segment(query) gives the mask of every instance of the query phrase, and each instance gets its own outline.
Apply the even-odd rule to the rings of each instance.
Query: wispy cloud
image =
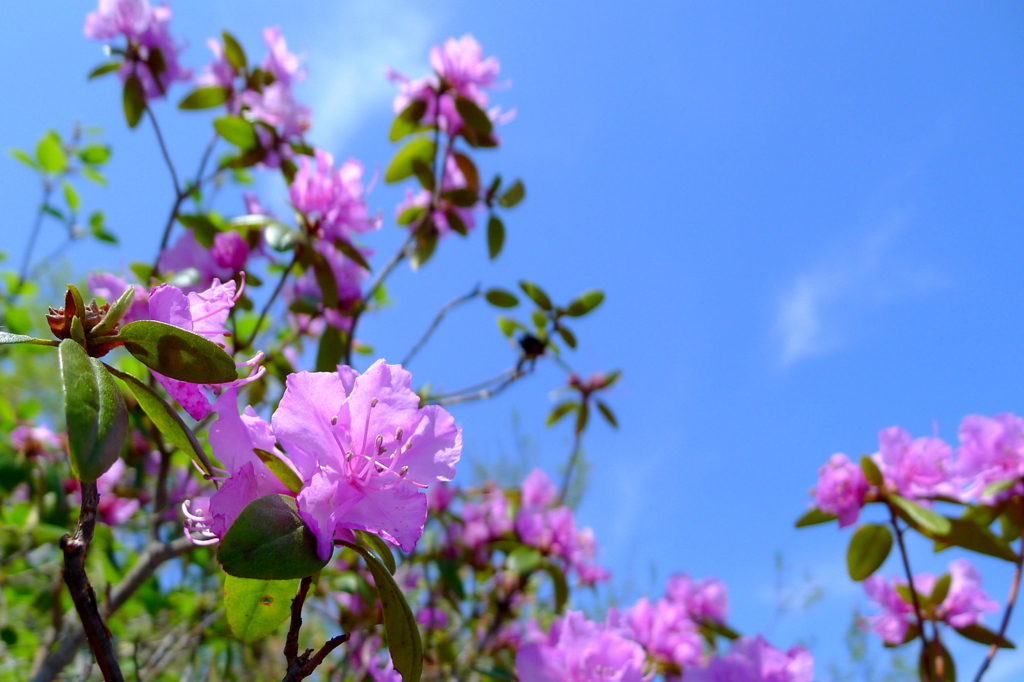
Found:
[[[851,244],[847,244],[795,277],[779,298],[776,314],[775,331],[780,343],[780,362],[785,366],[839,349],[849,342],[852,328],[865,311],[876,310],[891,301],[934,290],[940,283],[939,278],[927,269],[904,262],[897,251],[897,241],[909,225],[909,216],[905,212],[891,211],[880,224]]]
[[[311,46],[308,62],[313,66],[305,92],[312,93],[310,103],[315,113],[313,135],[319,145],[329,150],[342,151],[371,115],[387,109],[395,94],[395,86],[385,79],[385,71],[388,66],[415,76],[427,73],[427,51],[436,38],[438,10],[435,6],[430,13],[410,0],[350,0],[335,4],[334,12],[327,11],[323,27]]]

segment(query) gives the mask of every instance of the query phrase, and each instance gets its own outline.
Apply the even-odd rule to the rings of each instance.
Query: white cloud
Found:
[[[314,115],[313,137],[320,146],[333,151],[343,151],[369,116],[388,109],[396,91],[395,86],[384,78],[388,66],[416,77],[428,73],[427,53],[432,43],[436,42],[437,16],[436,7],[431,14],[408,0],[354,0],[334,5],[335,11],[325,18],[323,29],[315,36],[307,61],[312,66],[305,90],[313,93],[310,100]]]
[[[906,213],[891,212],[881,225],[852,245],[848,245],[797,276],[779,299],[776,315],[775,331],[781,344],[780,361],[786,367],[801,360],[836,350],[849,342],[850,332],[858,315],[865,309],[872,311],[893,300],[934,290],[938,284],[938,278],[925,269],[903,262],[895,251],[895,243],[908,224]]]

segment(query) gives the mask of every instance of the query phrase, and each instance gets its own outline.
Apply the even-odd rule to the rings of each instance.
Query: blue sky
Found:
[[[894,424],[953,440],[962,415],[1023,410],[1024,327],[1021,323],[1024,192],[1024,9],[1013,3],[649,3],[626,10],[621,3],[359,1],[342,3],[176,2],[173,30],[190,44],[182,59],[197,70],[210,58],[203,40],[228,26],[255,56],[263,54],[258,31],[279,24],[293,49],[306,57],[310,76],[297,92],[316,112],[311,140],[341,158],[354,157],[383,170],[394,149],[386,140],[393,89],[382,77],[387,64],[416,76],[426,72],[429,45],[470,31],[499,60],[512,87],[493,98],[519,115],[502,130],[503,149],[484,158],[482,167],[525,179],[529,199],[508,218],[508,249],[497,263],[487,264],[482,234],[448,243],[422,273],[399,272],[390,285],[396,305],[367,322],[363,333],[389,361],[401,358],[441,305],[479,283],[504,286],[529,277],[563,300],[596,285],[609,295],[599,312],[576,327],[582,346],[570,362],[582,372],[622,367],[626,377],[612,398],[622,429],[594,428],[586,453],[593,466],[580,520],[594,527],[619,590],[635,596],[678,570],[723,577],[730,585],[736,625],[746,633],[766,629],[780,647],[802,639],[813,645],[823,680],[861,591],[844,577],[845,534],[832,527],[793,531],[818,467],[832,452],[873,452],[877,429]],[[0,91],[6,93],[0,147],[31,146],[46,126],[66,131],[75,120],[104,126],[115,151],[107,190],[86,189],[84,205],[104,207],[122,250],[83,244],[72,253],[78,265],[115,268],[135,259],[151,260],[170,201],[169,182],[149,128],[125,131],[114,81],[86,83],[84,76],[103,54],[81,36],[81,20],[92,4],[47,2],[11,5],[0,30]],[[566,429],[543,429],[558,374],[545,371],[493,402],[454,410],[465,431],[468,457],[490,462],[516,451],[512,414],[537,446],[532,462],[555,471],[570,444]],[[479,305],[458,310],[410,367],[417,379],[456,388],[502,371],[512,359],[494,325],[494,311]],[[2,160],[4,248],[19,258],[38,190],[27,169]],[[156,108],[179,166],[192,169],[209,133],[207,116]],[[806,572],[826,596],[806,612],[774,618],[775,552],[783,553],[794,587]],[[398,246],[400,234],[389,220],[403,190],[377,184],[369,200],[387,222],[370,241],[380,263]],[[1004,600],[1009,567],[982,561],[991,595]],[[1015,654],[1001,656],[990,679],[1016,679],[1024,662]],[[953,556],[929,557],[922,545],[916,565],[937,571]],[[983,652],[974,645],[959,647],[963,669],[973,669]],[[280,201],[282,186],[266,181],[259,194]],[[242,211],[235,195],[224,195],[222,210]],[[58,243],[53,227],[39,253]],[[1010,633],[1024,639],[1020,621]]]

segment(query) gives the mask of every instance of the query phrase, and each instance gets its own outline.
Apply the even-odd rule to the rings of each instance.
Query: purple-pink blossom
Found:
[[[998,603],[990,599],[981,588],[981,577],[977,569],[966,559],[957,559],[950,563],[948,569],[951,579],[950,589],[946,598],[937,609],[937,616],[956,629],[979,623],[984,613],[993,613],[999,610]]]
[[[942,496],[958,498],[960,494],[960,487],[953,477],[952,451],[948,444],[936,437],[924,437],[913,439],[905,429],[895,426],[879,431],[879,452],[873,456],[884,477],[886,485],[895,489],[901,495],[927,503],[929,497]]]
[[[862,625],[863,629],[874,631],[887,644],[894,645],[902,643],[910,625],[910,617],[913,612],[913,606],[899,594],[894,585],[907,583],[897,579],[891,584],[883,577],[879,575],[873,575],[863,581],[863,588],[868,597],[881,608],[881,612],[867,617]]]
[[[555,620],[545,635],[533,624],[534,636],[518,650],[515,660],[519,680],[534,682],[639,682],[648,679],[644,649],[630,638],[627,629],[607,623],[597,623],[587,620],[582,613],[570,611],[563,617]]]
[[[47,425],[33,426],[22,424],[11,430],[9,437],[11,447],[16,451],[23,453],[28,457],[42,456],[62,450],[64,446],[62,436],[54,432]]]
[[[703,640],[683,604],[663,598],[652,603],[645,597],[639,600],[631,607],[625,610],[623,617],[631,630],[632,638],[642,646],[652,658],[660,663],[682,667],[700,663],[703,651]]]
[[[214,235],[212,245],[208,248],[199,243],[192,230],[185,230],[174,244],[162,251],[158,260],[158,268],[163,273],[177,273],[193,268],[197,274],[195,283],[180,287],[186,293],[208,289],[215,280],[225,281],[231,279],[243,270],[250,253],[249,245],[242,236],[235,231],[219,232]]]
[[[690,618],[698,622],[706,620],[722,623],[726,622],[728,611],[728,593],[726,585],[719,579],[712,577],[700,579],[693,579],[683,572],[670,577],[666,585],[666,598],[671,601],[682,605]]]
[[[686,668],[682,677],[682,682],[812,682],[814,664],[812,655],[803,647],[795,646],[786,651],[774,648],[759,635],[755,637],[742,638],[733,642],[728,653],[712,657],[705,667],[694,666]]]
[[[327,240],[339,239],[350,242],[354,234],[367,232],[379,228],[381,220],[370,216],[364,199],[363,174],[363,164],[351,158],[335,170],[332,155],[318,148],[315,152],[315,163],[307,156],[301,157],[298,169],[289,189],[289,197],[294,208],[303,216],[310,231]]]
[[[453,232],[467,232],[475,227],[475,207],[456,206],[446,199],[438,198],[430,218],[441,238]],[[444,175],[442,179],[442,192],[469,188],[465,176],[452,155],[446,159]],[[411,189],[407,189],[405,198],[396,208],[396,217],[401,215],[410,208],[426,209],[431,204],[432,194],[424,189],[414,193]]]
[[[146,99],[155,99],[163,96],[174,81],[186,81],[191,79],[191,71],[181,67],[178,60],[179,50],[169,32],[169,25],[172,15],[170,7],[165,4],[152,8],[146,0],[99,0],[98,9],[87,15],[84,27],[85,37],[106,42],[122,35],[127,41],[126,56],[118,74],[123,83],[133,74],[139,77]],[[158,50],[162,58],[153,58]],[[162,70],[153,67],[162,64]]]
[[[857,464],[851,462],[845,454],[836,453],[818,470],[819,480],[812,492],[821,511],[837,516],[841,529],[857,522],[860,510],[865,502],[865,498],[870,486],[861,469]]]
[[[109,273],[95,273],[87,276],[87,284],[90,292],[106,300],[111,304],[122,296],[129,286],[133,287],[135,291],[132,304],[121,320],[122,325],[136,320],[149,319],[148,308],[149,291],[141,285],[129,285],[127,281],[120,277]]]
[[[983,491],[986,486],[997,481],[1024,477],[1024,419],[1010,413],[1005,413],[990,417],[972,414],[963,418],[959,429],[960,445],[957,450],[957,472],[966,482],[965,497],[990,503],[996,500],[984,498]],[[1024,486],[1017,484],[1015,491],[1024,493]],[[1015,493],[1008,491],[1004,495],[1011,495]]]
[[[315,270],[310,267],[290,285],[285,290],[285,297],[289,303],[302,303],[303,307],[315,309],[323,314],[325,320],[332,326],[347,332],[351,326],[351,313],[362,299],[362,283],[368,274],[367,270],[346,256],[329,242],[324,240],[317,240],[314,244],[314,249],[321,254],[332,272],[336,288],[338,303],[336,307],[327,307],[324,302],[325,296]],[[309,326],[309,316],[304,314],[295,314],[300,318],[298,326],[303,329]],[[353,247],[366,259],[373,255],[370,249]]]
[[[140,501],[135,495],[135,490],[129,485],[122,485],[127,469],[123,460],[118,458],[110,468],[95,481],[99,495],[99,502],[97,506],[97,515],[100,521],[111,526],[120,525],[129,520],[140,507]],[[70,478],[65,485],[80,504],[81,498],[81,489],[79,481]],[[119,493],[127,493],[123,498]]]

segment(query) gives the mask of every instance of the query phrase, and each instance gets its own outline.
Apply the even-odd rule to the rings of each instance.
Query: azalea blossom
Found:
[[[587,620],[581,612],[568,611],[564,617],[555,619],[546,635],[533,625],[535,633],[516,653],[515,664],[519,679],[534,682],[640,682],[646,679],[646,656],[643,648],[630,638],[626,629],[607,623],[597,623]]]
[[[436,202],[435,208],[430,217],[438,232],[438,236],[442,237],[454,232],[466,233],[475,227],[475,207],[457,206],[441,196]],[[448,155],[445,165],[445,170],[441,185],[443,193],[454,190],[467,189],[468,185],[465,176],[452,155]],[[396,217],[400,216],[410,208],[426,209],[431,204],[432,194],[423,188],[415,193],[411,189],[407,189],[405,198],[396,208]]]
[[[812,655],[803,647],[795,646],[786,651],[774,648],[759,635],[755,637],[741,638],[733,642],[728,653],[712,657],[705,667],[693,666],[686,668],[682,677],[682,682],[812,682],[814,664]]]
[[[289,197],[294,208],[303,215],[307,225],[312,232],[327,240],[339,239],[350,242],[354,234],[366,232],[380,228],[380,220],[369,216],[364,197],[362,178],[364,170],[361,162],[351,159],[345,162],[335,171],[332,155],[318,148],[315,152],[315,163],[307,156],[301,157],[298,170],[289,188]]]
[[[244,269],[250,253],[249,245],[240,234],[234,231],[219,232],[214,235],[212,245],[208,248],[200,244],[196,238],[193,231],[189,229],[182,233],[173,246],[167,248],[161,252],[158,261],[158,269],[164,273],[179,273],[188,269],[194,270],[197,274],[195,283],[179,287],[187,293],[208,289],[215,280],[225,281],[231,279]]]
[[[130,286],[135,290],[132,304],[121,320],[122,325],[137,320],[148,319],[148,306],[149,290],[140,285],[129,285],[125,279],[109,273],[94,273],[87,276],[87,284],[90,292],[105,299],[111,304],[120,298]]]
[[[905,429],[894,426],[879,431],[880,450],[873,457],[882,472],[887,486],[891,486],[901,495],[927,503],[930,497],[937,496],[960,497],[960,487],[953,479],[954,472],[951,447],[939,438],[927,437],[913,439]]]
[[[140,507],[140,502],[138,498],[133,496],[122,497],[117,493],[122,492],[122,480],[127,472],[126,463],[119,457],[110,468],[96,480],[97,491],[99,495],[99,501],[97,507],[97,517],[104,523],[111,526],[121,525],[130,519]],[[81,484],[77,479],[71,478],[65,484],[66,489],[76,500],[76,504],[81,504]],[[133,492],[133,486],[126,484],[127,492]]]
[[[697,627],[682,604],[662,598],[652,603],[644,596],[623,613],[624,620],[630,627],[633,639],[643,646],[650,656],[657,661],[682,667],[699,663],[703,652],[703,640],[698,632]]]
[[[840,529],[858,522],[860,510],[865,502],[865,498],[870,486],[860,466],[850,461],[845,454],[836,453],[818,470],[819,480],[812,493],[821,511],[838,517]]]
[[[698,622],[706,620],[722,623],[726,622],[728,611],[728,594],[726,585],[719,579],[712,577],[700,579],[691,579],[686,573],[680,573],[670,577],[666,585],[666,598],[670,601],[680,604],[684,607],[688,617]]]
[[[1008,412],[991,417],[972,415],[964,417],[959,428],[960,445],[957,450],[956,472],[968,483],[965,490],[965,497],[991,503],[998,501],[983,497],[983,490],[988,484],[1004,480],[1024,477],[1024,419]],[[1000,498],[1024,492],[1024,486],[1018,483],[1012,490],[1005,491]]]
[[[138,76],[146,99],[156,99],[164,96],[172,83],[176,81],[187,81],[191,79],[191,71],[182,67],[178,60],[179,50],[169,32],[169,25],[172,15],[170,7],[165,4],[155,7],[150,6],[148,0],[100,0],[97,10],[87,15],[84,28],[86,38],[108,42],[122,35],[127,40],[127,53],[123,65],[117,70],[122,83],[132,75]],[[154,55],[159,50],[163,70],[153,71]]]

